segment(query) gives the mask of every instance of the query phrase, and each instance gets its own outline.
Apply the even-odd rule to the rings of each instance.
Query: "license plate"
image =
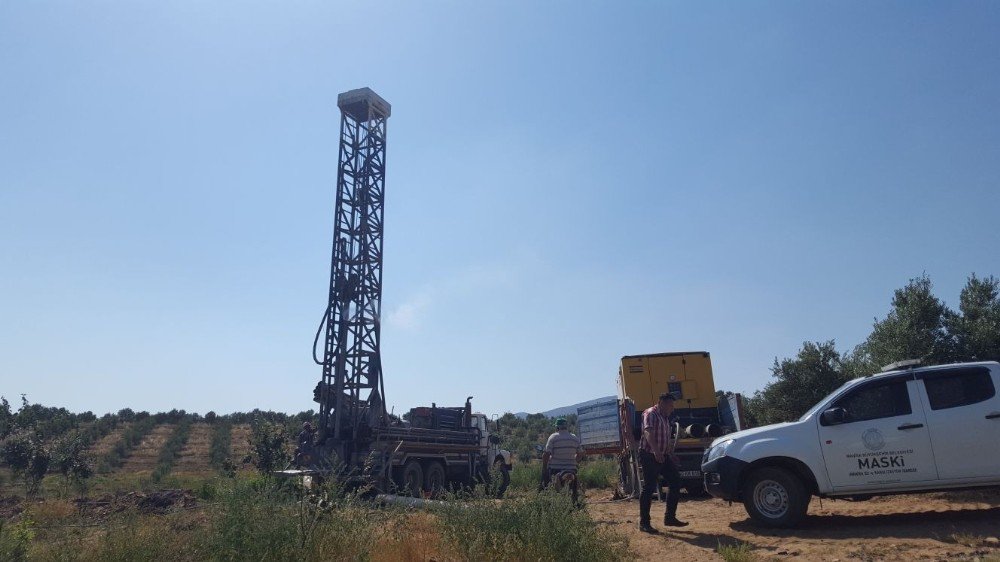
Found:
[[[680,471],[680,476],[683,478],[701,478],[702,474],[700,471]]]

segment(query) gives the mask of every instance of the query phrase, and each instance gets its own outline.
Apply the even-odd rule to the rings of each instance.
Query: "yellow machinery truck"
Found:
[[[638,456],[643,411],[656,404],[661,393],[670,392],[675,396],[675,411],[671,421],[679,432],[675,452],[679,458],[681,477],[686,490],[693,494],[703,494],[701,463],[704,452],[714,438],[745,428],[742,418],[742,401],[739,395],[717,396],[713,376],[710,353],[702,351],[690,352],[673,352],[621,357],[617,399],[589,405],[578,410],[578,429],[585,451],[590,454],[612,454],[618,456],[620,468],[619,494],[634,498],[641,490],[641,473]]]

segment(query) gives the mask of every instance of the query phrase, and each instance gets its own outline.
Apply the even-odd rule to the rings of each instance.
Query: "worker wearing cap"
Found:
[[[676,517],[681,482],[676,455],[669,449],[672,427],[669,419],[674,409],[674,396],[669,393],[664,393],[659,396],[658,403],[643,412],[642,433],[639,458],[643,477],[643,483],[640,499],[640,514],[639,531],[650,533],[656,533],[650,522],[650,513],[653,491],[658,488],[661,476],[669,488],[664,524],[668,526],[681,527],[688,525]]]
[[[548,485],[553,477],[561,478],[563,474],[568,473],[574,475],[571,481],[571,487],[573,502],[578,503],[578,491],[576,479],[577,463],[582,455],[581,439],[569,431],[566,419],[558,418],[555,423],[557,431],[550,435],[545,445],[542,458],[543,464],[543,487]]]

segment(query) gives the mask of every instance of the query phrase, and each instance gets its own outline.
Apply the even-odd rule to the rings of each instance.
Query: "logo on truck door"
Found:
[[[872,452],[847,454],[847,458],[857,462],[857,470],[850,469],[849,476],[854,477],[876,477],[868,483],[892,481],[887,479],[891,479],[900,474],[917,472],[916,468],[907,466],[907,459],[911,459],[913,449],[884,451],[886,443],[885,437],[878,428],[869,428],[862,433],[861,437],[864,447]]]
[[[862,440],[866,449],[874,451],[882,449],[885,445],[885,439],[881,431],[876,428],[870,428],[863,432],[862,436]]]

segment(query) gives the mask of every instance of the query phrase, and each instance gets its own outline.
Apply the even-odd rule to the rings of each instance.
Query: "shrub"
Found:
[[[220,501],[212,516],[211,530],[205,541],[206,557],[218,560],[264,560],[297,558],[289,555],[297,549],[298,534],[293,510],[284,491],[268,482],[234,480],[220,495]]]
[[[13,417],[13,427],[32,432],[42,440],[48,440],[63,434],[78,425],[78,416],[61,407],[46,407],[39,404],[31,404],[23,394],[21,398],[22,403],[21,407]],[[9,404],[6,409],[9,411]]]
[[[8,436],[0,444],[0,459],[9,466],[14,476],[24,479],[27,495],[32,496],[38,493],[42,479],[47,471],[50,461],[50,456],[39,435],[25,432],[19,432]]]
[[[629,555],[624,537],[598,527],[584,510],[574,508],[569,495],[548,491],[499,502],[487,499],[475,499],[463,502],[452,502],[444,506],[440,514],[440,526],[445,540],[461,559],[511,560],[613,560],[624,559]]]
[[[62,475],[67,490],[72,483],[79,489],[83,490],[83,483],[94,473],[84,453],[86,448],[85,440],[78,435],[72,434],[64,437],[57,441],[52,450],[52,466],[58,474]]]
[[[256,417],[251,423],[250,445],[251,449],[248,461],[254,465],[261,473],[266,474],[282,469],[291,460],[287,449],[288,441],[286,430],[282,424],[268,421],[264,418]]]
[[[31,521],[23,520],[15,524],[12,524],[0,518],[0,560],[15,562],[17,561],[26,560],[28,550],[34,537]]]
[[[290,482],[264,477],[250,480],[234,479],[221,489],[208,532],[204,535],[201,553],[206,559],[221,560],[353,560],[369,558],[382,535],[388,515],[357,502],[333,484],[317,494],[304,495],[301,489]]]
[[[596,459],[582,462],[579,467],[578,474],[579,483],[585,488],[596,489],[602,489],[616,486],[619,478],[617,461],[613,459]]]
[[[541,472],[542,466],[540,462],[532,462],[528,463],[518,463],[514,465],[511,474],[510,488],[516,490],[528,491],[529,490],[533,491],[538,489],[541,479]]]
[[[0,439],[6,438],[15,429],[15,416],[11,408],[9,403],[5,397],[0,396]]]

